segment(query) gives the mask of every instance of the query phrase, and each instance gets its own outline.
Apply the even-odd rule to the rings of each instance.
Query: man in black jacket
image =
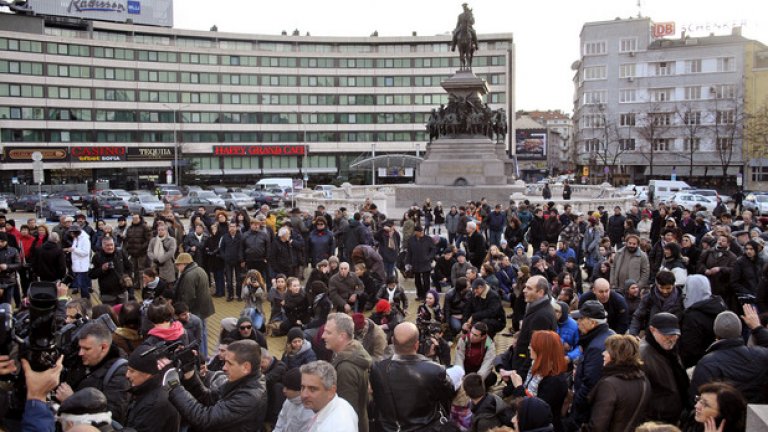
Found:
[[[219,388],[213,390],[206,388],[194,370],[184,373],[183,380],[179,378],[178,370],[171,368],[167,370],[163,378],[163,385],[169,389],[169,398],[184,420],[195,430],[209,430],[219,432],[244,432],[261,431],[265,418],[267,404],[264,386],[261,380],[260,364],[261,360],[261,348],[255,341],[243,340],[228,344],[226,352],[224,370],[228,378],[227,382]],[[169,365],[171,361],[163,360],[160,364]]]
[[[589,300],[597,300],[602,304],[607,314],[608,326],[618,334],[625,334],[629,328],[630,320],[627,303],[623,296],[611,288],[610,283],[605,278],[599,278],[594,281],[593,286],[591,291],[582,295],[579,299],[579,307]]]
[[[557,321],[554,310],[550,304],[550,285],[543,276],[532,276],[526,282],[522,292],[527,305],[520,331],[517,336],[517,340],[514,346],[509,348],[508,352],[503,357],[502,367],[507,370],[515,370],[521,376],[526,376],[531,365],[529,354],[529,345],[534,331],[539,330],[557,331]],[[511,392],[514,386],[508,386],[507,392]]]
[[[469,332],[473,324],[479,322],[484,322],[488,327],[489,336],[493,338],[497,332],[501,331],[505,327],[506,319],[500,296],[491,289],[482,278],[477,278],[472,283],[472,294],[466,302],[463,315],[465,321],[462,327],[464,332]]]
[[[102,302],[111,306],[127,302],[128,298],[127,290],[133,286],[123,277],[132,274],[133,267],[131,262],[127,255],[121,250],[117,250],[114,239],[110,237],[104,237],[102,240],[102,250],[94,256],[92,261],[93,265],[89,272],[90,279],[98,279],[99,292]]]
[[[479,231],[475,222],[467,222],[467,249],[468,261],[479,270],[484,262],[487,251],[486,242],[484,237]]]
[[[169,401],[167,391],[162,386],[162,377],[157,368],[158,355],[154,352],[146,353],[153,348],[148,345],[141,345],[132,352],[128,359],[127,378],[131,385],[131,401],[129,407],[125,426],[132,428],[139,432],[175,432],[179,431],[180,418],[179,413]]]
[[[405,322],[395,326],[393,339],[395,354],[391,358],[375,363],[371,370],[370,379],[374,398],[377,402],[379,429],[386,432],[426,430],[440,421],[440,411],[449,412],[450,403],[455,393],[454,387],[447,377],[443,367],[418,354],[419,340],[419,331],[413,323]]]
[[[415,282],[417,293],[417,300],[421,301],[425,298],[426,294],[430,287],[430,276],[432,268],[432,262],[435,255],[435,246],[431,238],[424,235],[424,228],[418,225],[414,228],[414,235],[409,239],[406,257],[407,269],[414,271]]]
[[[250,227],[243,237],[243,254],[246,264],[247,270],[256,269],[264,277],[267,288],[271,288],[271,279],[269,275],[267,260],[269,255],[270,237],[263,228],[263,221],[259,218],[255,218],[250,220]]]
[[[112,343],[112,335],[108,328],[100,322],[92,321],[84,325],[79,333],[79,351],[82,367],[71,370],[67,378],[67,382],[60,385],[56,391],[56,398],[62,402],[71,396],[76,391],[88,387],[93,387],[103,392],[106,397],[109,410],[112,414],[112,419],[122,424],[125,422],[128,405],[128,392],[130,384],[126,377],[127,363],[121,356],[119,348]]]
[[[228,302],[233,301],[233,296],[240,297],[242,274],[245,264],[242,245],[243,237],[238,228],[236,222],[230,222],[228,226],[228,232],[222,236],[219,245],[219,253],[225,265],[225,278],[227,297]]]

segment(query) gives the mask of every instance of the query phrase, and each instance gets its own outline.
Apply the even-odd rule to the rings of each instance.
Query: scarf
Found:
[[[390,232],[387,244],[387,247],[390,249],[395,250],[396,248],[395,236],[391,233]]]
[[[157,236],[156,239],[157,239],[154,245],[153,251],[156,257],[158,258],[164,254],[165,250],[163,244],[164,237]]]
[[[394,296],[396,292],[397,288],[396,286],[395,288],[390,290],[390,288],[386,287],[388,297],[388,301],[392,304],[394,303]]]
[[[673,288],[673,289],[669,296],[665,299],[656,289],[656,293],[661,303],[661,311],[667,311],[674,310],[677,302],[678,302],[679,292],[677,288]]]
[[[531,371],[529,370],[526,380],[524,384],[525,389],[527,397],[536,397],[538,392],[538,387],[543,378],[540,374],[533,375]]]
[[[678,345],[675,345],[672,350],[666,350],[661,347],[652,335],[647,335],[645,341],[663,357],[672,371],[680,400],[683,407],[688,407],[688,390],[690,385],[690,381],[686,371],[682,365],[678,353]]]

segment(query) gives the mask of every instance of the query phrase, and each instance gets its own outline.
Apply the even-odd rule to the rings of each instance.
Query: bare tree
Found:
[[[671,113],[661,111],[659,103],[649,102],[646,107],[645,112],[637,114],[635,129],[644,142],[639,147],[639,153],[648,161],[649,169],[649,177],[653,177],[654,161],[657,150],[657,140],[663,139],[670,130],[672,121],[672,117]]]
[[[744,134],[747,148],[744,153],[751,159],[757,159],[760,163],[761,169],[764,160],[768,157],[768,99],[766,99],[755,112],[750,114],[746,118]]]
[[[700,142],[705,126],[702,124],[705,118],[705,114],[701,111],[700,106],[695,105],[687,101],[676,105],[676,109],[675,113],[681,126],[685,132],[684,138],[686,146],[684,148],[688,155],[689,165],[689,176],[693,178],[693,168],[696,154],[700,151]]]
[[[715,149],[721,164],[723,177],[727,177],[727,171],[732,162],[736,145],[741,143],[743,136],[743,130],[745,123],[745,116],[743,100],[733,95],[724,95],[718,94],[714,101],[712,114],[715,120],[712,128],[711,128]]]
[[[610,117],[603,104],[597,104],[592,112],[596,117],[596,127],[591,144],[587,144],[586,149],[590,155],[590,159],[595,161],[595,164],[603,167],[606,182],[612,183],[614,173],[619,164],[621,155],[625,153],[628,149],[620,143],[625,136],[629,138],[629,133],[623,131],[619,126],[616,118]]]

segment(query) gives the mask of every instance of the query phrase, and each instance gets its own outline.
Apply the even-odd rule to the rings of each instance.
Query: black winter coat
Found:
[[[396,355],[391,358],[375,363],[371,369],[370,381],[377,407],[379,430],[385,432],[396,432],[423,431],[440,420],[440,407],[443,412],[449,412],[451,401],[455,393],[454,387],[446,376],[445,368],[421,355]]]
[[[699,387],[704,384],[715,381],[727,381],[736,387],[750,404],[761,404],[766,402],[766,394],[765,389],[768,382],[768,370],[765,366],[768,362],[768,348],[757,346],[748,348],[740,337],[739,338],[718,340],[709,347],[706,354],[697,364],[692,377],[689,393],[692,402],[697,393]]]
[[[121,279],[123,275],[133,275],[133,267],[131,262],[127,255],[121,250],[115,250],[114,254],[107,254],[101,251],[95,255],[92,260],[93,266],[89,271],[89,277],[92,279],[98,279],[100,293],[110,295],[119,295],[125,292],[127,288],[122,284]],[[105,263],[111,263],[111,267],[104,271],[101,266]]]
[[[616,215],[614,214],[608,218],[608,223],[606,227],[606,232],[610,239],[612,243],[623,243],[624,228],[624,224],[626,219],[624,215]]]
[[[516,370],[521,377],[526,376],[531,365],[529,354],[529,345],[534,331],[539,330],[546,330],[557,331],[558,326],[554,311],[546,296],[546,300],[528,305],[522,323],[520,331],[517,336],[517,342],[512,349],[514,353],[509,366],[504,368],[508,370]]]
[[[228,382],[219,388],[212,390],[205,387],[199,377],[195,375],[191,380],[185,380],[184,385],[173,388],[169,393],[169,398],[181,415],[194,431],[201,432],[205,430],[220,432],[254,432],[261,431],[265,418],[267,403],[265,386],[257,365],[255,365],[256,371],[234,382]]]
[[[406,263],[411,264],[413,272],[429,272],[432,268],[432,264],[435,254],[435,247],[431,238],[425,235],[419,238],[415,235],[409,239],[406,255]]]
[[[58,243],[54,243],[50,241],[45,241],[40,248],[35,249],[32,266],[34,273],[43,281],[54,281],[64,279],[67,270],[66,265],[66,257],[61,247]]]
[[[109,381],[104,386],[104,379],[111,365],[121,357],[117,346],[113,344],[110,348],[108,353],[101,363],[88,369],[88,372],[83,379],[76,383],[69,382],[74,391],[77,391],[87,387],[95,388],[101,391],[106,396],[108,409],[112,414],[112,419],[124,425],[127,414],[129,390],[131,386],[130,383],[126,377],[127,363],[117,368]]]
[[[234,236],[232,236],[227,232],[222,235],[219,244],[219,254],[225,264],[232,265],[237,265],[242,262],[244,262],[243,249],[243,236],[238,230]]]
[[[758,255],[751,261],[745,254],[736,259],[736,263],[731,273],[731,287],[736,294],[749,294],[757,296],[758,292],[758,288],[763,267],[763,263]]]
[[[467,300],[464,310],[464,319],[465,321],[471,317],[473,323],[482,321],[488,325],[490,334],[494,334],[503,329],[506,324],[506,316],[499,295],[488,286],[486,286],[485,297],[472,295]]]
[[[700,359],[705,355],[707,349],[715,340],[715,336],[713,328],[714,321],[718,314],[726,310],[726,305],[720,296],[714,296],[708,299],[698,302],[692,305],[687,309],[683,313],[681,321],[681,335],[677,344],[683,364],[687,368],[695,366]]]
[[[125,425],[139,432],[178,432],[180,423],[180,415],[168,399],[168,391],[161,386],[162,376],[156,375],[141,385],[130,389],[132,397],[128,410],[127,420]]]
[[[487,249],[485,239],[477,230],[467,239],[467,260],[472,263],[472,265],[479,269],[481,267],[487,253]]]

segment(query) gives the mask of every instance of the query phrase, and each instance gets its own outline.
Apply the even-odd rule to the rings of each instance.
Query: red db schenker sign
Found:
[[[675,22],[664,22],[662,23],[654,23],[651,25],[652,29],[652,36],[655,38],[660,38],[666,36],[675,35]]]
[[[305,151],[304,146],[300,146],[292,145],[288,146],[272,145],[228,145],[226,146],[214,146],[213,151],[214,155],[219,156],[299,156],[304,155]]]

